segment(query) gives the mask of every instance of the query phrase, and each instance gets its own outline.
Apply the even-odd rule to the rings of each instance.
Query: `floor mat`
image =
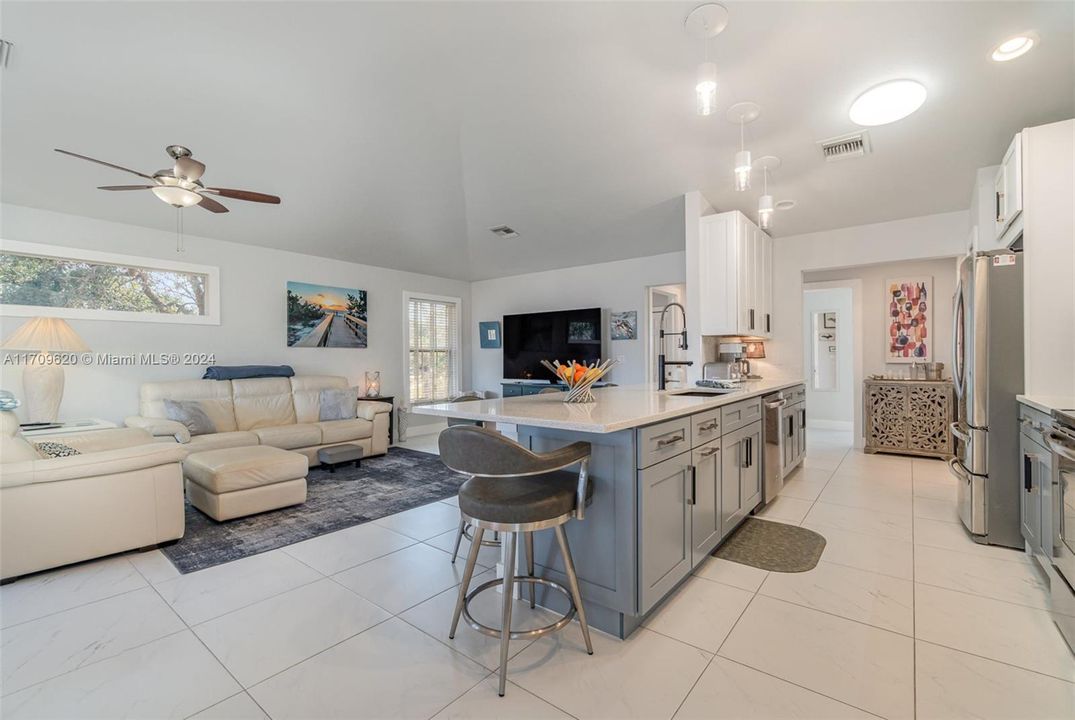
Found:
[[[811,530],[788,524],[750,517],[720,546],[711,554],[716,557],[765,570],[790,573],[805,572],[815,568],[827,543],[823,536]]]

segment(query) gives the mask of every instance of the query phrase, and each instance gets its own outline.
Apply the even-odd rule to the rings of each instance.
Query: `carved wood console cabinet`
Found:
[[[953,455],[953,442],[949,425],[954,420],[955,404],[953,387],[950,381],[888,380],[865,380],[863,393],[864,411],[863,425],[865,438],[864,451],[868,453],[881,452],[935,457],[946,459]]]

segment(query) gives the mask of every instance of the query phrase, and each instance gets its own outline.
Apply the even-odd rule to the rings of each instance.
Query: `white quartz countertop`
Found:
[[[1051,413],[1053,409],[1062,410],[1070,410],[1075,409],[1075,397],[1070,396],[1048,395],[1035,394],[1031,395],[1023,395],[1021,394],[1016,396],[1018,402],[1022,403],[1045,413]]]
[[[410,413],[594,433],[609,433],[685,416],[802,384],[802,379],[780,380],[762,380],[745,382],[742,388],[730,393],[701,397],[675,394],[700,388],[688,388],[660,391],[654,386],[625,386],[594,389],[596,402],[583,404],[564,403],[562,392],[456,403],[413,406]]]

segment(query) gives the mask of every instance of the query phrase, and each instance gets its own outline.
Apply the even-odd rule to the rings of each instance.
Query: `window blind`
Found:
[[[447,400],[458,392],[460,363],[459,348],[458,309],[456,303],[452,302],[415,298],[410,298],[408,307],[409,327],[409,394],[411,403],[427,403]]]

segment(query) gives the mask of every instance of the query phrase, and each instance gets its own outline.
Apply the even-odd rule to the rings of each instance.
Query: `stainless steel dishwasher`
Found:
[[[783,430],[785,423],[785,414],[788,403],[788,399],[782,390],[762,397],[765,415],[763,443],[765,450],[762,470],[764,474],[762,502],[766,504],[776,498],[783,486],[785,456],[785,443],[787,439]]]

